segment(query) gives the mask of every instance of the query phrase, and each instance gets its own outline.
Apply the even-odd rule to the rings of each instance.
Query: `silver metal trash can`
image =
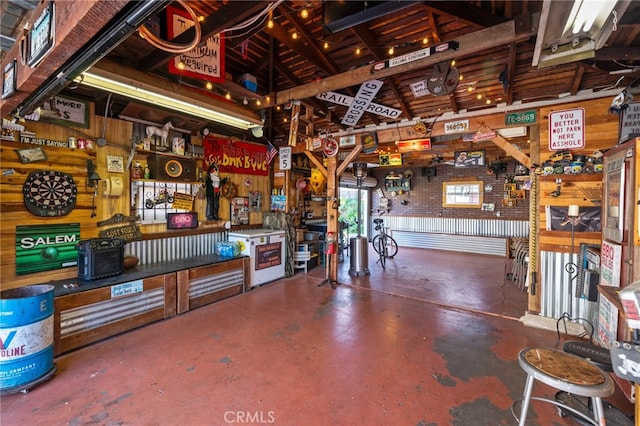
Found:
[[[361,276],[370,275],[370,271],[368,267],[368,241],[366,237],[357,236],[350,239],[350,264],[349,275],[354,276]]]

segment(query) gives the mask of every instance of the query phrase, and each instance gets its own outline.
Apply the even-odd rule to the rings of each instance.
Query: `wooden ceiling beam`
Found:
[[[497,25],[506,21],[506,19],[490,13],[478,7],[471,5],[467,2],[453,1],[428,1],[423,4],[434,13],[447,15],[459,21],[476,28],[485,28]]]
[[[505,94],[506,100],[507,105],[513,105],[513,91],[515,83],[514,81],[515,73],[516,62],[517,52],[517,47],[516,43],[512,43],[509,47],[508,59],[507,68],[507,85]]]
[[[351,28],[352,30],[363,44],[371,51],[377,61],[380,61],[385,59],[381,53],[379,48],[377,48],[378,44],[373,35],[366,25],[362,24]],[[410,119],[414,116],[410,108],[404,100],[398,89],[397,85],[392,77],[388,77],[388,81],[389,87],[406,117]]]
[[[375,72],[374,65],[357,68],[289,89],[282,90],[271,95],[269,104],[264,107],[269,107],[295,100],[299,100],[315,96],[324,92],[337,90],[360,84],[373,78],[379,79],[432,66],[436,63],[460,58],[483,51],[519,41],[525,40],[536,34],[537,30],[533,24],[528,32],[516,34],[514,21],[509,21],[498,25],[461,36],[458,40],[459,47],[457,51],[453,49],[393,67],[385,67]]]
[[[582,63],[578,63],[577,65],[576,63],[576,71],[572,82],[571,91],[571,96],[576,95],[579,90],[582,80],[585,69],[585,67]]]

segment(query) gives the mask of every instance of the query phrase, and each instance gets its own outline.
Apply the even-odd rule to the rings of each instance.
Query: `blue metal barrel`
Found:
[[[22,390],[42,381],[43,376],[55,371],[53,360],[54,338],[54,325],[53,314],[54,310],[53,295],[54,286],[49,285],[36,285],[0,291],[0,392],[4,394]]]

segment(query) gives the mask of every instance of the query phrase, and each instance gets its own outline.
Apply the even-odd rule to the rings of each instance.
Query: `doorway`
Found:
[[[345,231],[344,239],[348,242],[350,238],[358,235],[357,212],[358,189],[349,187],[339,187],[339,220],[345,223]],[[369,199],[370,191],[364,188],[360,189],[361,195],[361,204],[362,222],[361,235],[369,237],[370,207]]]

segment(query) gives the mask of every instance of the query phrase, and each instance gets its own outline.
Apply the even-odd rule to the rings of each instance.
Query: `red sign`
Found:
[[[398,151],[402,153],[416,151],[420,151],[431,150],[431,142],[429,138],[424,139],[414,139],[410,140],[398,141],[397,144]]]
[[[206,171],[211,164],[217,164],[221,173],[234,173],[267,176],[269,164],[267,160],[267,146],[260,144],[223,139],[219,139],[211,137],[205,137],[203,141],[204,149],[204,155],[203,166]]]
[[[224,36],[220,33],[207,38],[204,43],[200,43],[200,45],[189,51],[178,54],[169,62],[169,73],[188,76],[213,82],[222,83],[225,81],[225,62],[224,64],[225,41]],[[177,8],[170,6],[166,8],[168,21],[167,26],[168,37],[170,41],[193,26],[194,24],[189,13]],[[178,63],[182,63],[183,69],[179,68]]]
[[[491,130],[487,131],[480,131],[474,134],[473,136],[473,140],[474,142],[486,140],[490,140],[495,139],[497,135],[495,131],[494,130]]]

